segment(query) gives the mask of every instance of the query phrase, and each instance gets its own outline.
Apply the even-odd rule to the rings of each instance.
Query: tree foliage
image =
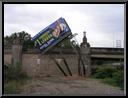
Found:
[[[60,43],[56,45],[56,47],[69,48],[71,48],[70,40],[68,39],[66,39],[60,42]]]
[[[20,31],[22,32],[16,32],[12,34],[9,36],[4,37],[4,46],[7,47],[11,47],[14,42],[15,39],[18,38],[19,38],[20,43],[23,45],[23,50],[27,50],[26,49],[34,47],[34,45],[32,41],[31,40],[31,35],[24,31]]]

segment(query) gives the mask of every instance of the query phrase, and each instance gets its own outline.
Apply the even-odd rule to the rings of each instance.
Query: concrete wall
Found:
[[[40,52],[39,54],[38,48],[37,50],[30,50],[26,52],[23,52],[22,57],[22,62],[23,68],[29,76],[48,76],[48,75],[50,76],[59,75],[63,76],[63,74],[59,69],[57,66],[49,56],[48,54],[39,56]],[[78,62],[77,56],[74,54],[73,50],[70,49],[70,52],[69,50],[65,51],[65,53],[64,58],[65,56],[67,63],[69,64],[69,68],[70,67],[73,74],[73,75],[78,74],[77,68]],[[10,50],[8,49],[9,50],[4,50],[4,64],[11,64],[12,60],[11,49]],[[93,51],[91,54],[91,55],[96,54],[101,54],[97,52],[99,51],[100,49],[98,48],[99,49],[93,48],[91,48],[91,51]],[[55,57],[53,58],[59,59],[61,58],[59,54],[56,52],[53,53],[55,54],[51,54]],[[119,49],[117,50],[116,48],[117,54],[118,56],[118,51],[122,53],[121,54],[123,57],[123,52],[122,50],[124,49]],[[61,62],[61,66],[63,66],[63,70],[64,68],[66,72],[68,75],[68,73],[65,67],[63,62]],[[40,64],[37,64],[37,59],[40,58]],[[105,49],[103,49],[101,49],[101,50],[105,51]],[[110,50],[112,50],[113,52],[113,49],[110,49]],[[94,57],[93,57],[93,59],[96,59]],[[106,50],[108,50],[109,50],[109,49],[107,49]],[[101,58],[96,58],[99,59]],[[92,61],[93,62],[94,60],[92,60]]]
[[[22,59],[22,63],[24,67],[23,67],[26,72],[27,72],[29,76],[54,76],[56,75],[63,76],[63,74],[59,69],[52,59],[48,56],[50,55],[41,55],[40,58],[40,63],[39,65],[37,61],[39,54],[23,54]],[[77,57],[74,55],[70,55],[70,54],[68,55],[64,55],[64,56],[66,59],[67,63],[68,63],[71,70],[73,74],[78,74],[77,71],[77,62],[78,64]],[[67,69],[65,67],[63,62],[61,62],[60,66],[61,64],[61,66],[68,75]],[[59,59],[61,59],[60,55],[54,54],[54,58]]]
[[[4,64],[6,64],[7,65],[12,63],[12,55],[10,54],[4,54]]]
[[[46,55],[41,55],[39,58],[39,53],[31,53],[27,54],[29,53],[24,54],[26,53],[22,54],[22,63],[24,71],[30,76],[54,76],[56,75],[63,76],[63,74],[59,69],[55,63],[49,56],[48,54]],[[77,67],[78,62],[77,58],[75,54],[65,54],[64,57],[66,60],[70,68],[72,73],[74,74],[72,75],[78,74]],[[4,63],[7,64],[11,64],[12,60],[12,55],[8,53],[9,54],[4,54]],[[62,60],[60,64],[61,66],[68,75],[69,75],[66,68],[65,67],[63,62]],[[61,56],[59,54],[55,54],[53,55],[55,59],[61,59]],[[40,64],[37,63],[37,59],[40,58]]]

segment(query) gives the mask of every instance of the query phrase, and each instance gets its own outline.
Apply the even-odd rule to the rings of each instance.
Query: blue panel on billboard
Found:
[[[56,21],[50,25],[46,27],[46,28],[42,30],[36,35],[32,38],[32,40],[37,47],[39,47],[40,50],[44,53],[54,46],[65,38],[69,36],[70,34],[71,36],[71,30],[66,22],[64,18],[60,17],[62,18],[60,18]]]

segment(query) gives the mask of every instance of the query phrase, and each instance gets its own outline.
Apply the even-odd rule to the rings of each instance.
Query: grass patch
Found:
[[[32,79],[29,77],[25,77],[27,78],[22,78],[18,80],[16,79],[11,80],[13,79],[10,80],[6,80],[4,83],[4,94],[19,94],[23,91],[22,90],[23,85],[25,85],[29,79],[30,80]]]
[[[105,83],[115,86],[117,86],[117,84],[115,80],[111,78],[106,78],[101,80],[103,81],[101,82]]]
[[[18,65],[13,66],[15,65],[9,65],[7,69],[6,67],[4,70],[4,94],[18,94],[22,91],[22,87],[26,82],[27,80],[32,79],[28,77],[26,73],[22,70],[22,65],[18,63],[16,64]]]
[[[23,86],[25,82],[24,80],[8,80],[10,81],[6,81],[4,84],[4,94],[19,94],[21,91],[22,84]]]
[[[101,80],[103,81],[101,82],[106,83],[113,86],[120,87],[122,91],[123,89],[124,91],[124,87],[123,83],[118,83],[115,79],[111,78],[106,78]]]

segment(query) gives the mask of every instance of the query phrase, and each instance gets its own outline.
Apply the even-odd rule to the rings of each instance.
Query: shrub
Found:
[[[115,80],[117,86],[118,86],[122,88],[124,87],[124,72],[121,70],[118,71],[114,73],[113,74],[113,80]]]
[[[122,69],[124,69],[119,66],[120,67],[116,66],[118,67],[112,67],[108,66],[110,67],[102,67],[96,68],[96,70],[94,74],[94,77],[101,79],[103,79],[103,82],[111,85],[121,87],[119,88],[124,89],[124,73]]]
[[[15,65],[9,65],[8,67],[4,67],[4,94],[16,94],[21,92],[21,89],[23,85],[27,80],[28,79],[29,79],[26,74],[22,69],[22,65],[18,63],[14,66]]]
[[[116,81],[112,78],[105,78],[104,77],[103,82],[114,86],[117,86]]]
[[[110,77],[111,78],[113,73],[117,70],[116,69],[111,67],[100,67],[98,68],[97,69],[95,75],[96,78],[100,78],[103,79],[107,77]]]
[[[11,80],[13,81],[6,82],[4,85],[4,94],[16,94],[20,92],[20,86],[24,84],[22,83],[21,82],[16,80]]]
[[[5,81],[8,80],[16,80],[27,77],[26,73],[22,70],[22,65],[18,63],[14,66],[15,65],[9,65],[8,68],[4,69],[4,77]]]

